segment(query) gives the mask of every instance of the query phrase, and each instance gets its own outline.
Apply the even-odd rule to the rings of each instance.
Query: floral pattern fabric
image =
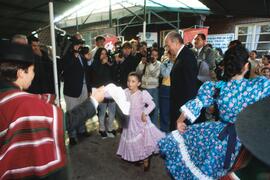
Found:
[[[193,123],[199,115],[202,108],[211,106],[216,100],[219,110],[220,121],[214,122],[206,122],[189,126],[185,132],[181,134],[177,131],[174,131],[166,137],[159,141],[160,152],[165,158],[166,162],[166,166],[174,179],[182,179],[186,180],[191,179],[217,179],[225,175],[233,164],[240,150],[241,144],[238,138],[237,139],[235,150],[231,157],[230,166],[228,169],[224,169],[224,160],[228,143],[228,137],[223,140],[218,139],[219,134],[227,124],[226,122],[234,123],[238,114],[247,106],[265,97],[270,95],[270,81],[264,77],[258,77],[250,80],[246,79],[236,80],[232,80],[228,82],[221,81],[217,82],[207,82],[202,85],[195,99],[191,100],[181,107],[181,111],[185,113],[188,119]],[[212,98],[216,88],[220,88],[220,96],[216,99]]]

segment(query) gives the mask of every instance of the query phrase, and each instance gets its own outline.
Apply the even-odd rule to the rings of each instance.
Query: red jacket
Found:
[[[25,177],[32,176],[42,177],[59,169],[66,165],[67,160],[64,137],[65,132],[64,127],[63,113],[61,109],[51,104],[47,103],[43,96],[30,94],[22,91],[13,87],[8,89],[2,87],[0,90],[0,179],[21,179]]]

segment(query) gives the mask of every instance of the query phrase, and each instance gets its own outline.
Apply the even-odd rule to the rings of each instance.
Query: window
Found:
[[[266,22],[268,23],[249,24],[243,25],[237,25],[235,31],[235,37],[241,41],[249,51],[253,50],[257,50],[258,53],[258,57],[260,57],[265,54],[269,54],[270,52],[270,22]]]

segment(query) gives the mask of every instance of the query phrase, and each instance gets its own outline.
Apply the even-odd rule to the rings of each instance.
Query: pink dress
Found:
[[[127,127],[123,129],[117,153],[117,155],[120,155],[122,159],[133,162],[145,159],[154,153],[158,153],[158,148],[157,143],[161,138],[165,137],[165,133],[161,132],[150,120],[149,114],[155,107],[155,105],[150,94],[146,90],[141,91],[139,90],[132,94],[131,94],[129,89],[125,89],[125,91],[127,98],[131,103],[130,112],[130,116]],[[147,116],[147,122],[144,122],[140,119],[143,111]]]

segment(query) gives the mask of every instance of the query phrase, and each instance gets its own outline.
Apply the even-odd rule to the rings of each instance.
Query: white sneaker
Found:
[[[113,133],[107,132],[107,136],[110,138],[115,138],[115,135]]]

